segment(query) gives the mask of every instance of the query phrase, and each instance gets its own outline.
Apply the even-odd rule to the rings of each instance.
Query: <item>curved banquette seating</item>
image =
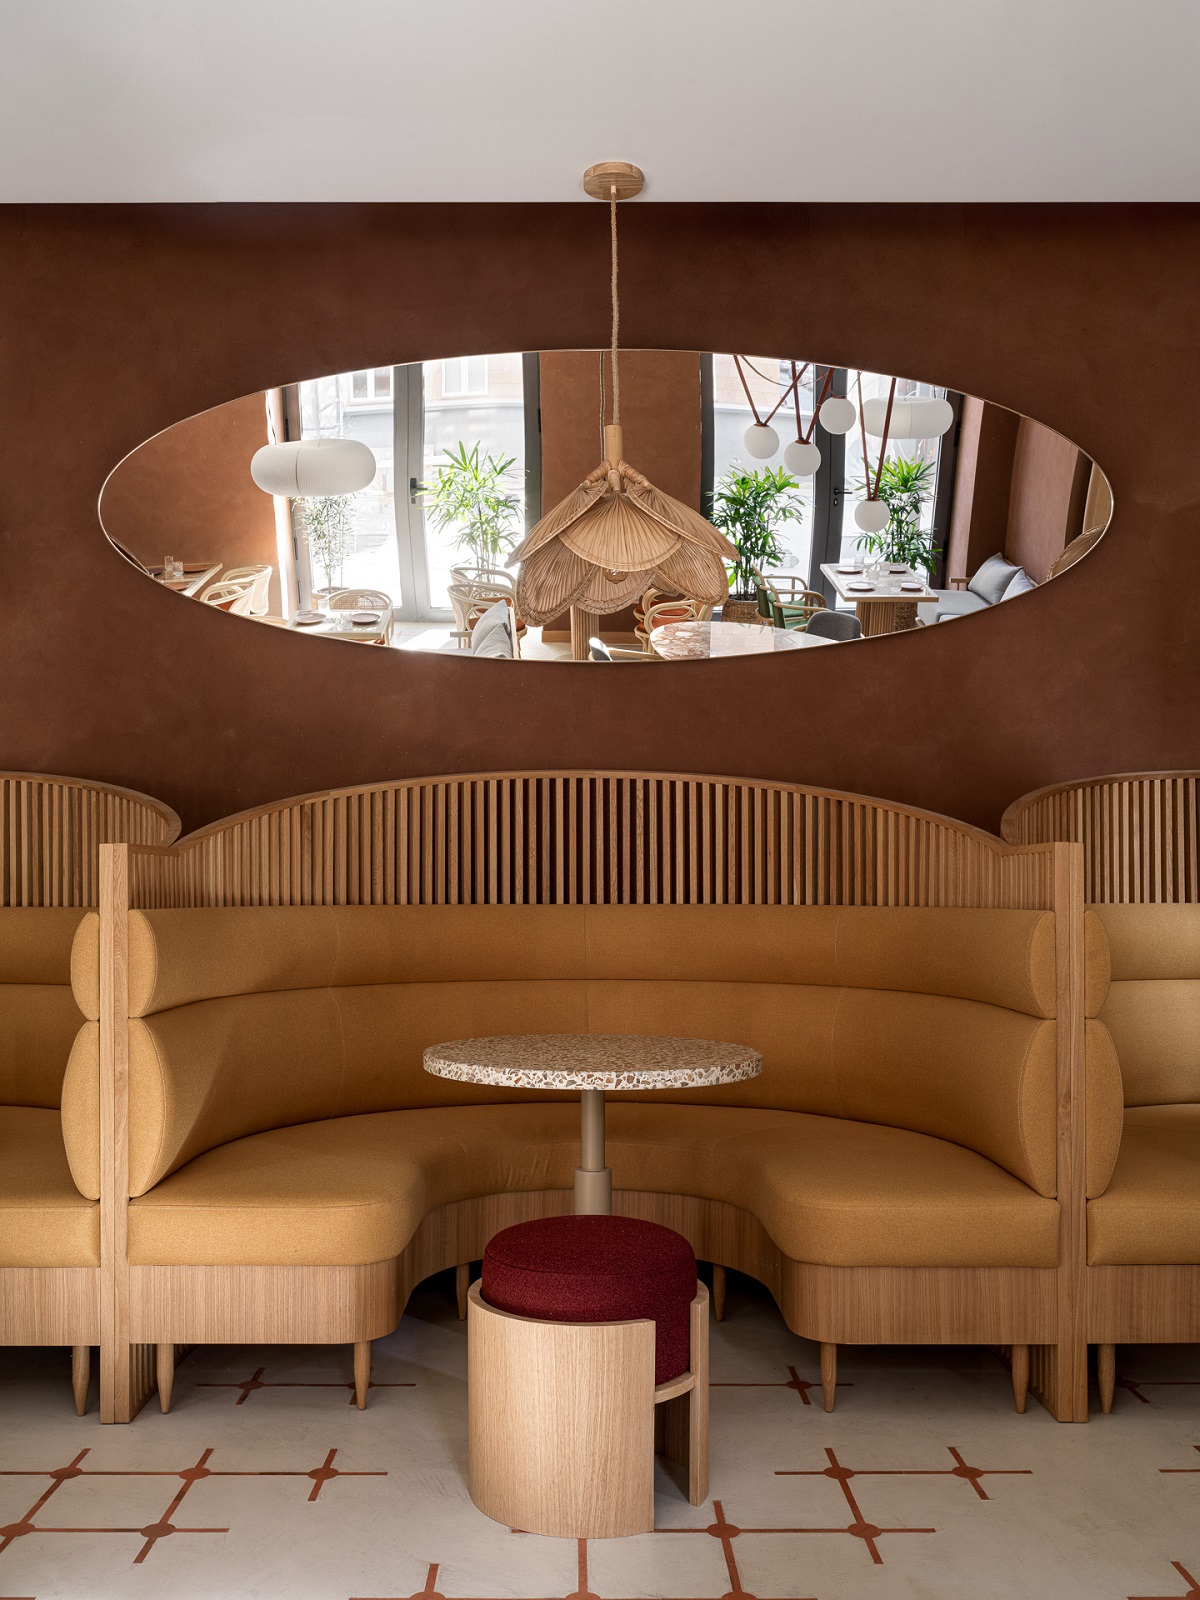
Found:
[[[0,908],[0,1343],[72,1346],[77,1407],[82,1411],[87,1396],[90,1346],[99,1339],[99,1194],[83,1195],[73,1180],[66,1153],[60,1109],[64,1072],[82,1018],[71,991],[71,943],[84,912],[60,908]]]
[[[1115,1374],[1114,1345],[1126,1342],[1194,1341],[1200,1338],[1200,905],[1102,905],[1094,912],[1104,926],[1111,952],[1112,984],[1101,1013],[1119,1054],[1124,1096],[1123,1135],[1111,1180],[1088,1205],[1089,1338],[1101,1346],[1101,1386],[1104,1409],[1111,1407]]]
[[[174,909],[128,913],[128,1260],[120,1263],[130,1345],[157,1347],[166,1392],[175,1346],[194,1342],[319,1340],[365,1344],[395,1327],[413,1284],[433,1271],[474,1261],[500,1226],[567,1209],[579,1145],[575,1097],[491,1090],[424,1073],[422,1049],[448,1037],[536,1032],[652,1033],[738,1039],[763,1051],[762,1077],[730,1087],[609,1098],[608,1146],[617,1210],[679,1228],[702,1259],[750,1272],[771,1286],[792,1329],[829,1345],[844,1342],[975,1342],[1011,1347],[1021,1399],[1029,1347],[1059,1345],[1062,1251],[1059,991],[1054,914],[1037,911],[876,907],[568,905]],[[74,995],[85,1017],[67,1069],[62,1120],[71,1174],[83,1197],[101,1194],[99,921],[89,914],[75,938]],[[1103,1022],[1087,1022],[1087,1188],[1103,1194],[1118,1156],[1122,1116],[1119,1069]],[[1102,927],[1089,916],[1081,981],[1086,1015],[1095,1019],[1108,998],[1108,953]]]

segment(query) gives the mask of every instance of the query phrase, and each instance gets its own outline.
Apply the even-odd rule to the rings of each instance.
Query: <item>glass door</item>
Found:
[[[357,438],[372,448],[378,467],[371,485],[353,497],[353,531],[350,550],[334,580],[335,586],[381,589],[392,598],[397,621],[441,623],[452,617],[447,591],[452,566],[477,564],[459,525],[435,528],[425,512],[423,489],[460,444],[512,462],[507,476],[518,496],[526,494],[525,364],[520,353],[457,358],[351,372],[299,384],[300,436]],[[313,589],[325,586],[325,573],[313,571],[301,536],[297,539],[299,598],[306,604]]]

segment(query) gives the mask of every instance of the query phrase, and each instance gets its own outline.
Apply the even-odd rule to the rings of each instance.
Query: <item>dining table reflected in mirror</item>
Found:
[[[765,622],[759,624],[693,620],[664,624],[654,629],[649,636],[651,649],[666,661],[684,661],[771,654],[828,645],[835,641],[800,631],[783,630]]]

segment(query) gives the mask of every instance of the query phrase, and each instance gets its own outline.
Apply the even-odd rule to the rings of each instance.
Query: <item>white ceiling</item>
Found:
[[[0,201],[555,201],[581,198],[580,173],[593,160],[632,159],[648,171],[647,198],[662,201],[1063,201],[1200,199],[1200,4],[1192,0],[619,0],[87,0],[0,0]]]

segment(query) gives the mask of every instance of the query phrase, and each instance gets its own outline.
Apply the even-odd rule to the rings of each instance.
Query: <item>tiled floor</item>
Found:
[[[74,1417],[64,1353],[0,1351],[0,1600],[466,1600],[792,1600],[1128,1600],[1200,1600],[1200,1349],[1123,1348],[1115,1412],[1083,1426],[1058,1426],[1039,1406],[1014,1414],[1006,1369],[986,1351],[843,1349],[836,1413],[821,1410],[815,1347],[790,1335],[762,1290],[732,1275],[727,1319],[714,1336],[711,1503],[696,1509],[661,1475],[655,1534],[584,1544],[511,1532],[478,1514],[465,1493],[465,1337],[445,1278],[423,1286],[397,1334],[375,1345],[370,1406],[361,1415],[351,1405],[350,1350],[211,1348],[194,1351],[179,1367],[171,1416],[151,1404],[130,1428],[100,1428],[95,1413]]]

